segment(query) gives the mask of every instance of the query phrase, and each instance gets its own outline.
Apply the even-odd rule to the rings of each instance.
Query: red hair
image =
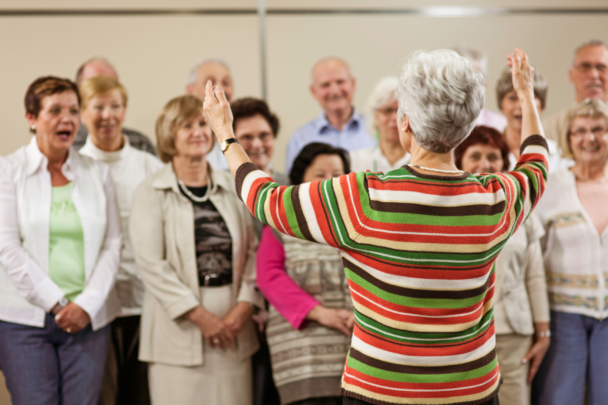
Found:
[[[456,166],[460,169],[462,169],[462,159],[467,149],[472,146],[477,144],[488,145],[495,147],[500,150],[503,161],[503,166],[502,171],[504,172],[508,170],[509,166],[509,149],[507,144],[504,139],[502,134],[493,128],[485,126],[476,126],[469,136],[454,150],[454,157]]]

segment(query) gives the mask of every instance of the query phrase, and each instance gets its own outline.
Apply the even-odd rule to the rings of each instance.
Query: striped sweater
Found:
[[[504,174],[461,175],[452,177],[422,174],[407,166],[387,173],[353,173],[329,180],[281,188],[251,163],[240,166],[236,178],[237,192],[255,217],[283,233],[340,249],[355,309],[356,323],[342,381],[343,394],[375,404],[480,404],[496,395],[501,382],[495,351],[495,338],[493,318],[494,262],[502,247],[535,206],[544,191],[547,177],[547,144],[542,136],[531,136],[524,142],[520,159],[514,171]]]

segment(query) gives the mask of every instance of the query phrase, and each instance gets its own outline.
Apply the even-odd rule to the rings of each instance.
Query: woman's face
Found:
[[[179,125],[176,132],[175,139],[175,148],[177,152],[177,156],[191,158],[200,158],[209,153],[213,146],[213,137],[211,129],[206,123],[201,110],[201,113],[187,119]]]
[[[500,149],[490,144],[475,144],[468,147],[465,151],[462,157],[462,170],[471,173],[490,173],[501,172],[503,169],[504,161]]]
[[[604,163],[608,158],[608,124],[604,117],[575,117],[570,127],[569,143],[576,162],[585,164]]]
[[[54,94],[44,97],[41,101],[41,109],[37,117],[30,114],[26,115],[28,122],[30,126],[35,126],[35,130],[39,147],[43,153],[58,153],[67,152],[72,144],[79,126],[79,107],[77,95],[72,91],[65,91],[60,93]]]
[[[515,90],[511,90],[504,96],[501,105],[501,110],[503,114],[507,120],[507,125],[512,131],[520,133],[522,128],[522,111],[519,99],[517,94]],[[540,98],[535,97],[535,101],[537,109],[540,113],[542,111]]]
[[[303,183],[309,183],[309,182],[326,180],[344,175],[344,167],[343,162],[339,155],[331,154],[321,154],[316,157],[306,169],[303,178]]]
[[[122,136],[122,126],[125,116],[125,105],[120,90],[116,89],[106,94],[97,96],[89,100],[86,104],[86,108],[82,111],[81,116],[83,122],[96,145],[111,143]]]
[[[399,133],[397,123],[397,117],[398,103],[396,100],[392,100],[375,111],[374,120],[381,141],[385,141],[393,143],[399,142]]]
[[[262,171],[268,171],[273,154],[275,139],[275,135],[266,119],[262,115],[258,114],[251,117],[239,118],[235,126],[235,136],[253,163]]]

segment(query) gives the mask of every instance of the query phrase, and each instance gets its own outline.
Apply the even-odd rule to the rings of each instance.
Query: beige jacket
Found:
[[[139,358],[143,361],[182,366],[203,365],[203,339],[201,333],[195,325],[182,317],[185,313],[199,305],[201,301],[195,248],[193,207],[189,200],[179,192],[176,176],[170,163],[158,172],[144,180],[135,191],[129,228],[135,259],[146,288],[142,312]],[[255,274],[255,254],[257,242],[253,229],[251,216],[242,202],[238,199],[234,190],[234,181],[227,171],[211,171],[213,186],[210,199],[225,221],[232,238],[233,255],[232,259],[234,295],[237,302],[250,302],[263,309],[263,297],[256,287]],[[244,359],[252,355],[259,347],[253,323],[250,319],[237,339],[238,358]]]

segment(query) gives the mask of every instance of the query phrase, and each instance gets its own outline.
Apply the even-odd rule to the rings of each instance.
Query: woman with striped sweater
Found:
[[[411,152],[411,164],[387,173],[354,173],[329,180],[282,188],[252,164],[234,139],[231,127],[232,115],[222,90],[208,83],[204,111],[206,119],[222,143],[239,195],[256,218],[285,234],[338,248],[342,256],[355,310],[355,327],[342,381],[344,404],[495,404],[500,383],[499,367],[496,360],[493,318],[494,261],[504,244],[532,211],[545,189],[548,152],[534,101],[533,72],[524,53],[519,49],[507,58],[512,67],[514,86],[522,103],[523,120],[521,156],[514,172],[474,175],[457,170],[451,152],[471,131],[484,104],[485,94],[482,76],[463,58],[450,50],[414,53],[405,65],[400,79],[398,120],[402,145]]]

